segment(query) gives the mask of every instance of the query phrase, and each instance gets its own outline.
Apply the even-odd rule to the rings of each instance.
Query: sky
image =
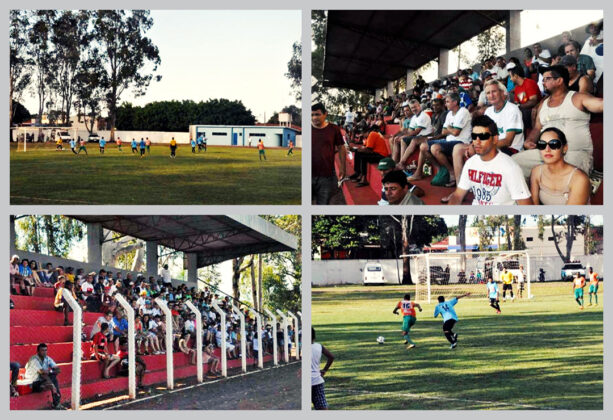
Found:
[[[448,227],[457,226],[459,219],[459,215],[441,215],[440,217],[444,219]],[[591,221],[593,225],[600,226],[603,224],[603,216],[599,215],[591,215]],[[534,217],[530,216],[522,216],[522,220],[526,219],[526,226],[536,226],[536,222],[534,221]],[[473,215],[468,215],[467,225],[470,225],[477,216]]]
[[[161,63],[156,74],[162,75],[161,82],[152,82],[145,97],[134,98],[128,90],[120,99],[141,106],[153,101],[172,100],[191,100],[198,101],[219,98],[242,101],[245,106],[252,111],[258,121],[267,120],[276,112],[289,105],[298,105],[291,91],[290,81],[284,75],[287,70],[287,62],[291,59],[293,43],[301,40],[301,11],[257,10],[250,11],[242,10],[152,10],[151,15],[154,21],[153,27],[146,34],[159,49]],[[37,98],[26,95],[26,106],[32,114],[37,112]]]

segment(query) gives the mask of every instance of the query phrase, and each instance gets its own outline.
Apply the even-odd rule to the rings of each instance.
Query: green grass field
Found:
[[[514,409],[603,410],[603,306],[586,306],[589,301],[586,287],[585,310],[580,310],[571,293],[571,283],[532,284],[534,299],[501,303],[502,315],[497,315],[486,299],[467,298],[459,300],[456,309],[460,320],[453,329],[458,335],[458,347],[452,351],[442,332],[442,318],[433,319],[435,303],[422,304],[424,311],[417,314],[417,323],[412,329],[411,338],[418,344],[416,349],[407,350],[401,339],[402,317],[393,315],[392,310],[406,292],[413,292],[413,287],[386,286],[382,287],[346,286],[330,288],[312,288],[312,321],[318,340],[335,355],[336,360],[325,378],[327,399],[331,409]],[[376,344],[376,337],[385,336],[385,345]],[[602,282],[599,293],[599,305],[603,304]]]
[[[294,155],[286,157],[287,149],[266,149],[267,161],[259,161],[257,148],[208,147],[208,151],[192,155],[189,145],[179,145],[176,159],[170,159],[168,146],[152,146],[151,155],[143,159],[131,153],[130,145],[123,143],[123,153],[118,151],[116,145],[107,145],[105,155],[100,155],[97,144],[91,143],[87,145],[89,155],[74,155],[66,144],[63,152],[56,152],[54,144],[28,144],[28,152],[17,151],[16,143],[11,143],[11,165],[10,172],[11,204],[129,204],[170,205],[193,204],[211,205],[244,204],[301,204],[301,150],[294,150]]]

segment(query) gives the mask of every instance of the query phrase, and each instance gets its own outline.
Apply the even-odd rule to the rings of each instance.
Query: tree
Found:
[[[288,70],[284,75],[290,80],[292,89],[294,90],[294,94],[297,101],[301,101],[302,97],[302,47],[300,42],[296,41],[292,47],[293,51],[290,60],[287,65],[288,65]]]
[[[58,215],[46,215],[42,216],[34,215],[28,216],[20,216],[16,217],[17,226],[21,231],[18,237],[18,248],[38,253],[45,251],[47,255],[57,256],[65,258],[68,254],[72,245],[83,238],[85,230],[82,223],[74,219]]]
[[[114,141],[114,133],[117,114],[117,107],[122,94],[126,89],[131,88],[135,97],[144,95],[158,66],[161,62],[158,49],[145,34],[153,26],[153,21],[150,17],[150,12],[145,10],[98,10],[95,14],[94,37],[101,46],[101,56],[105,71],[108,89],[106,93],[106,99],[111,127],[110,141]],[[155,80],[159,81],[162,77],[158,75]]]
[[[311,245],[313,254],[320,252],[322,248],[329,249],[341,248],[347,251],[351,255],[357,250],[359,246],[365,243],[372,244],[378,244],[380,240],[381,234],[379,227],[379,222],[377,216],[314,216],[312,224],[312,241]]]
[[[513,250],[522,250],[526,248],[525,244],[522,239],[521,233],[522,219],[522,215],[513,215]]]
[[[74,85],[75,93],[78,103],[79,108],[83,109],[85,124],[87,129],[90,134],[93,132],[95,123],[100,114],[106,91],[108,87],[106,84],[107,80],[105,74],[97,49],[95,48],[89,52],[89,57],[81,61],[75,76]]]
[[[53,59],[50,42],[51,30],[57,12],[53,10],[38,10],[33,12],[31,18],[33,24],[29,31],[29,51],[33,65],[36,70],[35,86],[38,97],[38,110],[37,123],[41,124],[43,114],[46,104],[48,107],[48,101],[50,87],[53,83],[54,75],[56,71],[56,64]]]
[[[458,231],[460,240],[461,252],[466,252],[466,231],[467,215],[461,215],[459,216],[459,220]]]
[[[13,101],[12,104],[12,123],[19,124],[23,122],[31,119],[31,115],[27,109],[19,102]]]
[[[551,215],[551,229],[555,248],[563,262],[567,263],[571,261],[573,244],[578,234],[584,234],[585,224],[585,216],[567,215],[569,216],[557,216]],[[556,225],[561,225],[565,227],[565,230],[556,233],[555,229]],[[562,242],[566,243],[564,249],[562,249]]]
[[[14,120],[18,111],[14,106],[20,102],[24,92],[31,82],[31,75],[30,71],[33,61],[27,54],[28,39],[27,35],[28,27],[28,17],[25,11],[12,9],[9,13],[10,18],[9,37],[10,56],[9,69],[9,120],[10,126],[21,121]]]
[[[218,287],[222,280],[221,273],[220,273],[218,264],[214,264],[198,269],[198,277],[201,278],[211,287],[215,289]]]
[[[477,36],[478,61],[483,62],[493,56],[497,56],[500,52],[504,50],[505,44],[505,31],[501,28],[505,26],[503,22],[500,26],[494,26],[487,30],[480,32]]]
[[[281,110],[281,113],[287,113],[291,114],[292,120],[292,124],[299,126],[301,126],[301,119],[302,109],[294,105],[290,105],[285,107]],[[272,124],[279,124],[279,113],[275,112],[271,118],[269,119],[267,123]]]

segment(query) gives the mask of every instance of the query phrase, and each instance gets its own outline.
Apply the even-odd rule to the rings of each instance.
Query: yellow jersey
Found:
[[[504,271],[501,275],[501,280],[502,280],[504,284],[512,284],[514,275],[509,271],[508,270],[505,274]]]

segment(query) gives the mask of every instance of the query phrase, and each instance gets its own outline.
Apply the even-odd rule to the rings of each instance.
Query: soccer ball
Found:
[[[383,344],[384,344],[385,340],[383,336],[379,336],[376,341],[378,342],[376,343]]]

